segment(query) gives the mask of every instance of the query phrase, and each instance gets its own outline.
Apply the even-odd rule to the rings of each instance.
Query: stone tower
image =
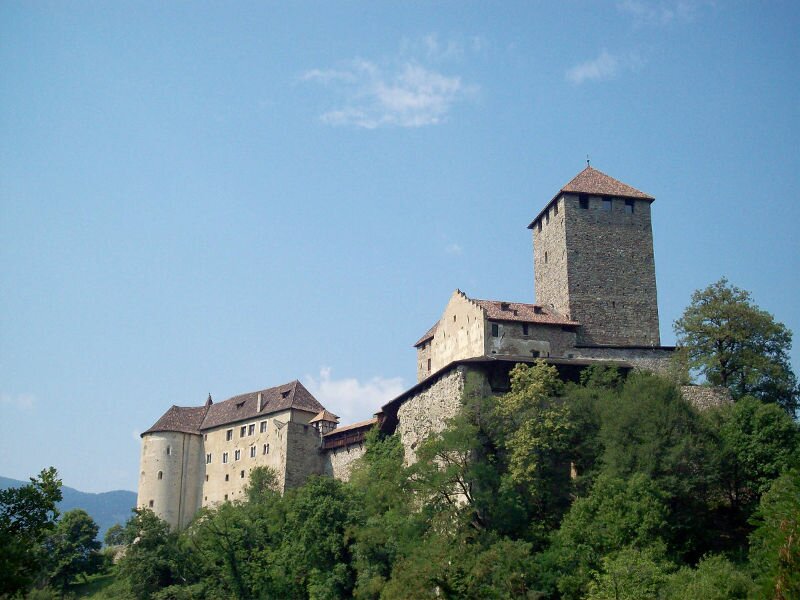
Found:
[[[535,285],[537,303],[552,308],[566,317],[580,323],[577,338],[578,346],[659,346],[660,342],[651,218],[650,208],[655,198],[588,166],[555,195],[528,227],[533,230]]]

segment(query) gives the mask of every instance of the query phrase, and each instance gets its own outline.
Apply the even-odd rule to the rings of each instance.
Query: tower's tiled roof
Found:
[[[319,413],[325,409],[298,380],[288,383],[288,384],[235,396],[222,402],[211,405],[201,427],[207,429],[230,423],[253,418],[292,408],[314,413]],[[262,411],[257,411],[258,393],[262,394]]]
[[[157,432],[178,432],[199,434],[202,430],[270,414],[290,408],[315,413],[322,412],[326,410],[301,383],[297,380],[283,385],[239,395],[215,404],[208,400],[203,407],[183,407],[173,406],[149,429],[141,435]],[[262,409],[258,411],[258,394],[262,394]]]
[[[175,432],[199,434],[201,425],[208,409],[208,405],[197,407],[180,407],[173,404],[165,413],[152,427],[141,434],[141,435],[158,432]]]
[[[563,193],[583,193],[596,195],[609,196],[650,200],[654,200],[653,197],[624,183],[613,178],[590,166],[588,166],[577,175],[568,183],[562,187],[556,197]]]
[[[338,416],[326,410],[323,410],[310,420],[309,424],[318,422],[319,421],[324,421],[338,423],[340,419]]]

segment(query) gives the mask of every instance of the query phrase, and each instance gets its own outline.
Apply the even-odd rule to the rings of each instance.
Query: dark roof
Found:
[[[368,420],[358,422],[348,425],[342,427],[338,427],[330,431],[323,435],[323,437],[335,437],[335,435],[358,429],[365,428],[369,428],[377,424],[378,420],[377,418],[373,418]]]
[[[288,409],[300,410],[316,414],[326,410],[299,381],[295,381],[279,386],[236,396],[222,402],[211,405],[201,427],[207,429],[230,423],[250,419]],[[262,411],[257,411],[258,393],[262,394]]]
[[[181,407],[174,405],[166,411],[162,417],[150,428],[141,434],[142,436],[149,433],[162,432],[180,432],[185,433],[200,434],[200,428],[210,404],[204,406],[196,407]]]
[[[421,345],[425,342],[433,338],[436,330],[437,330],[439,323],[438,321],[413,345],[416,347]]]
[[[308,424],[314,423],[320,421],[325,421],[338,423],[340,418],[336,415],[326,410],[323,410],[310,420]]]
[[[530,224],[527,228],[532,228],[536,222],[549,207],[555,201],[564,193],[578,194],[582,193],[601,196],[607,196],[654,201],[654,197],[618,180],[613,178],[594,168],[588,166],[559,190]]]
[[[518,321],[530,323],[558,325],[579,326],[578,322],[570,320],[541,305],[503,301],[474,299],[473,301],[482,307],[486,312],[487,318],[491,320],[512,321]]]

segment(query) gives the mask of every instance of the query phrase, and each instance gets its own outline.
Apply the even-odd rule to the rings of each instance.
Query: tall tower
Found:
[[[533,230],[535,288],[537,303],[552,308],[580,324],[577,341],[581,346],[659,346],[660,342],[650,205],[655,198],[588,166],[555,195],[528,227]]]

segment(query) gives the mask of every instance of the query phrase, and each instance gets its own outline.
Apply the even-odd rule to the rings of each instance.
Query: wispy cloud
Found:
[[[714,3],[707,0],[622,0],[617,3],[618,10],[629,15],[633,18],[636,25],[666,25],[676,21],[692,21],[702,5],[709,5]]]
[[[343,425],[370,418],[384,404],[404,391],[405,387],[402,379],[398,377],[388,378],[377,376],[362,382],[355,378],[348,378],[336,379],[332,377],[332,369],[325,367],[320,370],[319,376],[306,375],[303,382],[309,390],[326,408],[339,416]]]
[[[4,406],[20,410],[27,411],[32,409],[36,402],[36,397],[32,394],[26,393],[18,394],[0,393],[0,406]]]
[[[449,243],[445,248],[445,253],[451,255],[461,255],[463,252],[463,248],[459,244],[455,243]]]
[[[644,61],[636,54],[631,54],[623,56],[611,54],[604,48],[596,58],[577,64],[566,71],[565,75],[566,79],[574,84],[578,85],[588,81],[604,81],[617,78],[622,71],[634,71],[639,69]]]
[[[302,75],[301,80],[319,83],[331,88],[341,96],[341,105],[322,114],[320,118],[324,123],[332,125],[348,125],[370,129],[387,126],[408,127],[418,127],[443,123],[454,104],[474,92],[475,87],[464,84],[459,76],[449,76],[426,68],[414,62],[407,62],[392,70],[388,70],[371,61],[357,60],[350,62],[345,68],[330,70],[311,70]]]

